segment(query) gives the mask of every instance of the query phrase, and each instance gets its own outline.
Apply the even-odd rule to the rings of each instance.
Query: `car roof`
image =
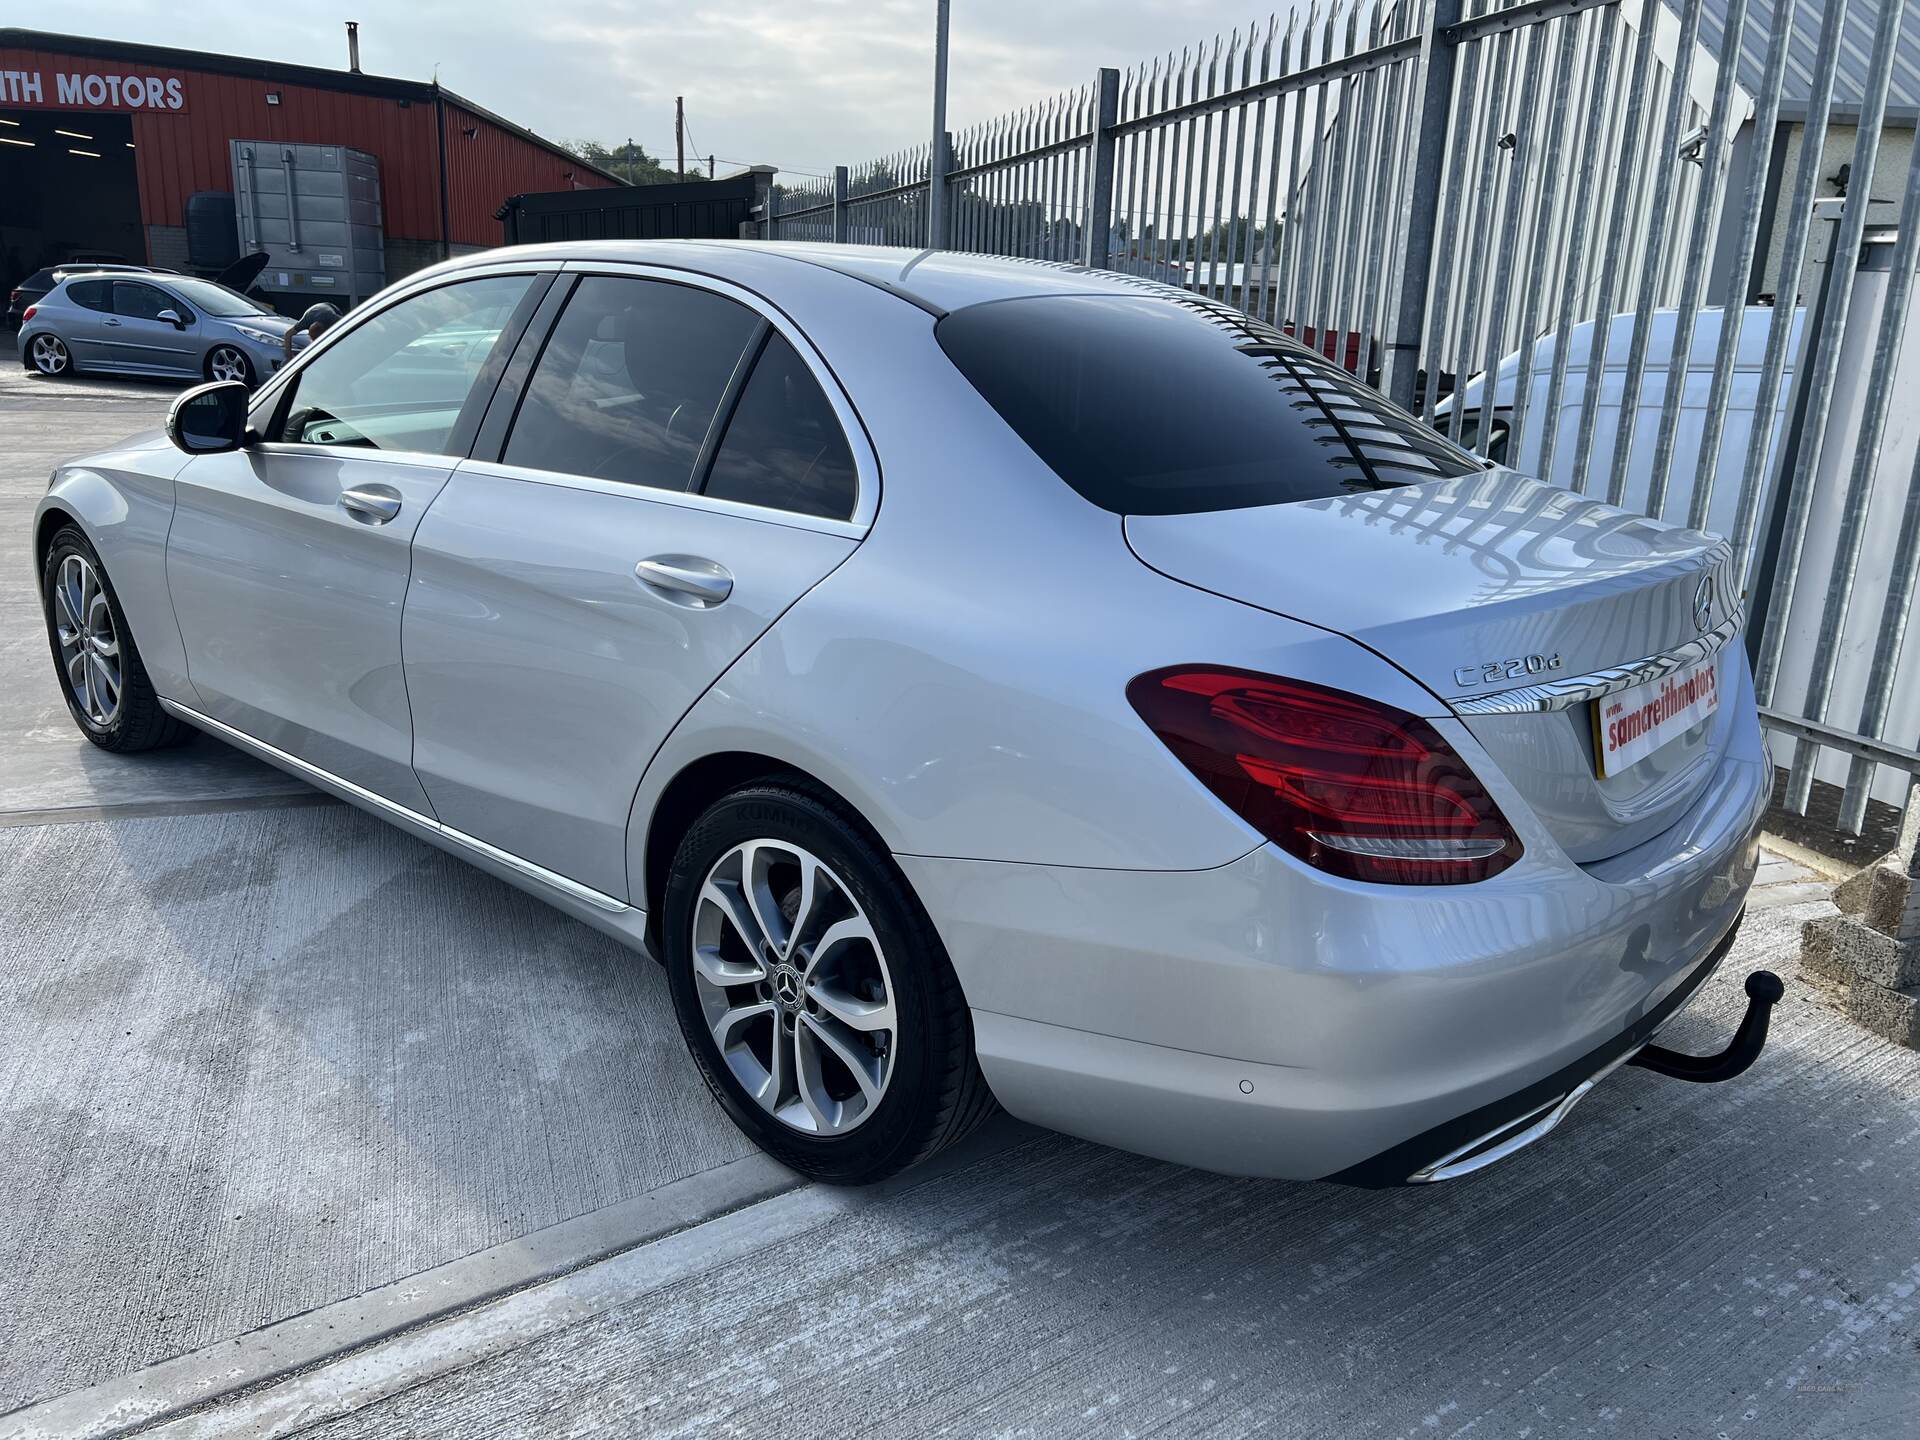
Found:
[[[749,240],[564,241],[512,247],[512,253],[534,259],[598,260],[688,265],[691,251],[712,252],[710,268],[724,276],[723,251],[780,256],[801,264],[828,269],[870,283],[937,315],[989,301],[1030,296],[1108,293],[1192,299],[1192,295],[1175,287],[1118,272],[1094,269],[1070,263],[897,247]],[[496,261],[503,256],[497,251],[462,257],[466,262]]]
[[[978,303],[1025,296],[1098,293],[1184,295],[1176,288],[1114,271],[1097,269],[1070,262],[896,247],[785,242],[736,241],[715,243],[752,245],[877,284],[939,311],[948,312]]]
[[[105,279],[155,281],[163,281],[169,278],[177,278],[165,273],[148,270],[144,267],[116,266],[89,266],[69,267],[54,267],[53,272],[59,283],[92,279]]]

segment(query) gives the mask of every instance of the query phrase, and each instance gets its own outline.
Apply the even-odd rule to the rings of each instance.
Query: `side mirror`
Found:
[[[186,323],[177,311],[170,308],[159,311],[155,318],[159,321],[171,324],[177,329],[184,329]]]
[[[181,393],[170,408],[166,424],[167,437],[179,449],[191,455],[222,453],[241,449],[247,442],[247,423],[250,394],[243,381],[216,381]]]

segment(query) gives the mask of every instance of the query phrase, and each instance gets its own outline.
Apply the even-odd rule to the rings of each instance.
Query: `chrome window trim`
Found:
[[[263,442],[247,448],[247,452],[268,456],[313,456],[344,460],[370,461],[413,467],[452,471],[461,460],[459,456],[430,452],[392,451],[360,446],[317,445],[292,442]]]
[[[867,533],[879,508],[881,481],[879,462],[866,428],[827,359],[804,332],[770,299],[737,283],[701,271],[639,261],[627,262],[609,259],[573,259],[562,264],[564,273],[622,278],[646,278],[703,289],[741,304],[788,341],[809,369],[835,413],[854,459],[858,487],[853,511],[845,521],[828,520],[782,509],[725,501],[707,502],[717,510],[809,529],[818,528],[814,522],[839,527],[826,533]],[[698,501],[707,498],[690,492],[681,492]],[[634,491],[649,487],[627,486]]]
[[[455,468],[455,474],[470,474],[596,493],[642,502],[676,506],[779,527],[809,531],[854,540],[863,539],[869,527],[852,521],[841,521],[710,497],[693,491],[676,490],[498,462],[473,459],[461,461]]]
[[[853,513],[844,521],[618,482],[607,493],[639,494],[651,499],[676,495],[715,512],[831,534],[864,537],[878,512],[881,487],[879,462],[866,427],[827,360],[807,335],[772,302],[746,287],[702,271],[650,262],[589,258],[561,259],[550,255],[539,260],[502,258],[468,265],[436,266],[383,291],[294,357],[254,392],[248,414],[273,413],[287,384],[316,357],[383,311],[421,292],[448,284],[498,275],[545,273],[655,279],[705,289],[743,305],[791,343],[831,404],[853,454],[858,488]],[[307,446],[275,441],[253,447],[269,454],[318,454],[343,459],[377,459],[425,467],[470,468],[477,472],[592,489],[603,488],[598,479],[426,452],[370,451],[364,447]]]
[[[412,826],[513,870],[568,897],[610,914],[625,914],[633,909],[625,902],[449,826],[227,724],[165,697],[159,697],[163,708],[179,718],[272,761],[327,790],[372,809],[407,826]]]
[[[1583,703],[1660,678],[1719,653],[1741,630],[1744,618],[1737,614],[1695,639],[1656,655],[1579,676],[1482,695],[1452,697],[1446,702],[1460,716],[1561,712]]]

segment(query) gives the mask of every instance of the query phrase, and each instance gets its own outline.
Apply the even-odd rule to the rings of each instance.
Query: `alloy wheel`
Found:
[[[94,566],[81,554],[68,554],[60,563],[52,590],[62,670],[74,702],[93,724],[104,728],[112,723],[121,709],[122,690],[121,649],[111,607]]]
[[[67,369],[70,359],[65,346],[56,337],[44,334],[35,337],[29,346],[29,354],[36,368],[42,373],[48,375],[59,375]]]
[[[208,362],[208,373],[214,381],[247,381],[247,361],[240,352],[228,346],[218,346],[211,352]]]
[[[763,839],[735,845],[711,867],[698,895],[694,913],[692,972],[705,1021],[720,1055],[739,1083],[762,1110],[796,1131],[826,1138],[851,1131],[871,1116],[885,1093],[896,1062],[897,1014],[888,965],[874,927],[844,881],[818,857],[791,842]]]

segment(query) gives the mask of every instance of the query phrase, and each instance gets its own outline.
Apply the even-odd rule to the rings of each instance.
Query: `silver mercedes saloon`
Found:
[[[363,305],[257,390],[219,381],[181,395],[165,429],[58,467],[32,521],[50,644],[75,724],[103,749],[140,752],[203,730],[442,847],[659,960],[692,1056],[723,1108],[768,1153],[817,1180],[869,1182],[928,1157],[999,1108],[1056,1130],[1219,1172],[1385,1186],[1463,1176],[1545,1136],[1608,1071],[1630,1062],[1693,1080],[1736,1074],[1763,1043],[1773,976],[1749,976],[1750,1010],[1724,1056],[1681,1056],[1650,1043],[1729,951],[1752,878],[1771,779],[1742,644],[1739,592],[1725,543],[1486,465],[1278,330],[1186,291],[1081,267],[880,248],[708,242],[609,242],[494,250],[421,272]]]

